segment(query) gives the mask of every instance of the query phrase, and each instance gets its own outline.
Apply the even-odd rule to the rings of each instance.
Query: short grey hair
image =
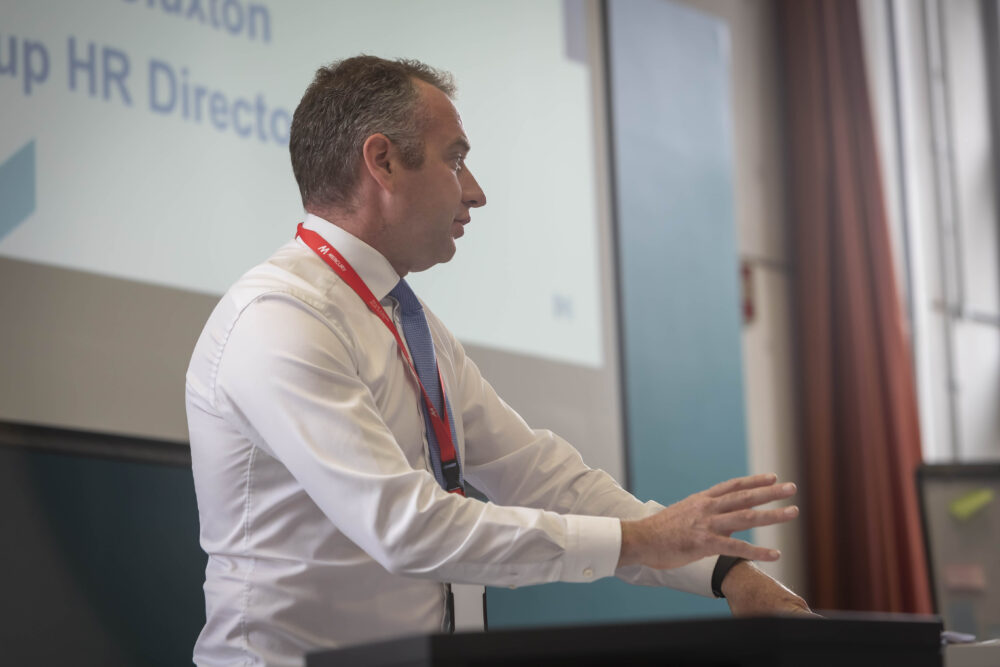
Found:
[[[388,60],[366,54],[332,63],[319,69],[295,111],[291,125],[289,148],[293,170],[305,209],[320,209],[333,206],[349,207],[357,183],[364,142],[373,134],[382,133],[399,148],[403,166],[410,169],[420,168],[424,157],[423,134],[428,118],[421,102],[415,80],[421,80],[434,86],[450,97],[455,95],[455,86],[451,74],[410,59]]]

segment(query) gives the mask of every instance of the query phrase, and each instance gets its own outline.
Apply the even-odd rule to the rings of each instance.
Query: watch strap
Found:
[[[746,559],[732,556],[720,555],[717,560],[711,578],[711,588],[712,592],[716,598],[724,598],[725,596],[721,589],[722,582],[728,573],[736,564]]]

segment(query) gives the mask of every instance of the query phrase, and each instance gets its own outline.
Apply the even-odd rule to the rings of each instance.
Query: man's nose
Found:
[[[467,168],[462,171],[463,180],[462,185],[463,189],[462,198],[463,203],[470,208],[477,208],[486,205],[486,196],[475,178]]]

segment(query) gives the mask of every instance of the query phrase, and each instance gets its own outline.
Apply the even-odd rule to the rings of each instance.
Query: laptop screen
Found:
[[[918,470],[917,478],[932,588],[937,613],[941,615],[948,630],[973,634],[981,640],[1000,637],[1000,463],[979,464],[925,465]]]

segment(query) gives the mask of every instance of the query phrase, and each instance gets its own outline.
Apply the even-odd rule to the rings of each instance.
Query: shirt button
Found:
[[[587,578],[592,578],[594,574],[594,572],[592,568],[588,567],[583,570],[583,575]]]

